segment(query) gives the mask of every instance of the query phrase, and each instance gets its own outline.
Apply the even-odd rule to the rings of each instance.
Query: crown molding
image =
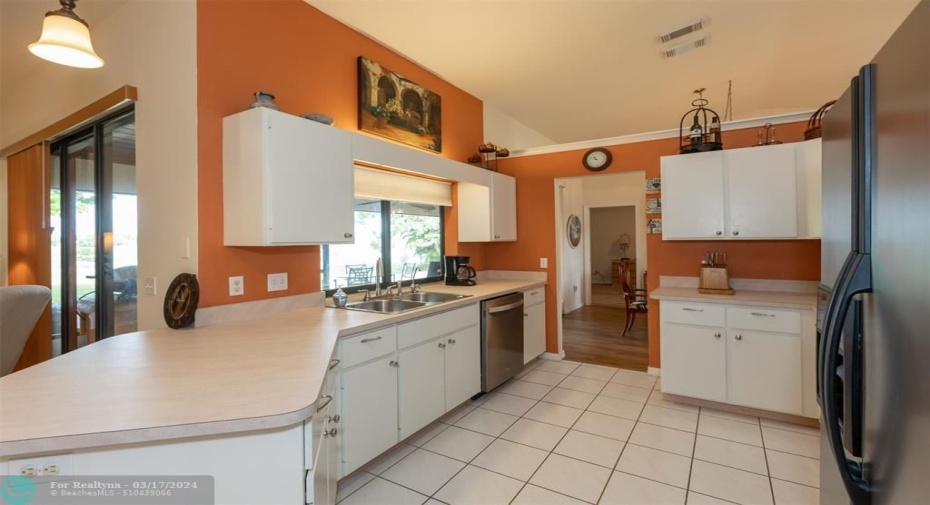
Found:
[[[664,130],[599,139],[529,148],[511,151],[511,158],[537,155],[626,144],[671,138],[677,138],[679,134],[679,129]],[[721,124],[722,131],[726,131],[757,127],[770,123],[774,125],[807,121],[815,111],[811,110],[794,113],[736,120]]]

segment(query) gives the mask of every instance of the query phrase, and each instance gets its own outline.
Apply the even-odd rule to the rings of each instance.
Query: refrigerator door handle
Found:
[[[852,260],[849,270],[834,294],[836,301],[833,312],[825,328],[825,333],[822,343],[822,359],[820,370],[824,427],[829,444],[851,503],[855,505],[869,505],[871,501],[871,492],[869,483],[863,478],[861,464],[849,461],[846,456],[836,408],[837,379],[836,372],[838,352],[846,316],[856,294],[870,292],[872,288],[871,277],[871,259],[869,255],[856,255]],[[848,371],[849,376],[857,371]]]
[[[851,251],[844,262],[841,268],[825,310],[823,322],[822,332],[817,351],[817,396],[818,402],[822,402],[824,385],[823,382],[824,372],[823,365],[825,358],[825,353],[827,338],[826,338],[834,324],[834,318],[835,310],[847,284],[849,271],[857,256],[856,252]]]

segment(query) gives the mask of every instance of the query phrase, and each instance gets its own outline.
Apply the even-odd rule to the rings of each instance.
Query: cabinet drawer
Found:
[[[544,288],[540,287],[535,289],[524,292],[524,306],[530,306],[535,305],[543,302],[545,298],[544,292]]]
[[[660,306],[662,320],[668,322],[682,324],[721,327],[725,326],[725,311],[724,307],[710,304],[677,302],[673,302],[665,301]]]
[[[773,310],[765,308],[727,308],[727,319],[728,327],[736,329],[743,329],[782,333],[801,334],[801,315],[799,311],[779,310]]]
[[[341,361],[340,366],[344,369],[395,351],[397,347],[397,326],[391,326],[385,328],[346,338],[341,341]]]
[[[469,326],[479,324],[478,304],[426,317],[411,322],[398,325],[398,344],[401,349],[420,343],[438,336],[448,334]]]

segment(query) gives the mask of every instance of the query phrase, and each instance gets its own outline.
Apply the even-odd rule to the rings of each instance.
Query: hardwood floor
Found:
[[[608,290],[595,290],[594,303],[606,302],[609,304],[586,306],[563,316],[563,346],[567,360],[611,366],[640,371],[647,371],[648,365],[647,318],[645,314],[638,314],[633,327],[621,340],[620,335],[625,319],[625,310],[605,297],[609,295]]]

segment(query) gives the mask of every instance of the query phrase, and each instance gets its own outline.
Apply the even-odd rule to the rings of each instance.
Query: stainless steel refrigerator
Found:
[[[821,504],[930,504],[930,62],[930,0],[922,0],[870,64],[863,67],[823,122],[823,210],[822,281],[818,307],[818,397],[821,407]]]

